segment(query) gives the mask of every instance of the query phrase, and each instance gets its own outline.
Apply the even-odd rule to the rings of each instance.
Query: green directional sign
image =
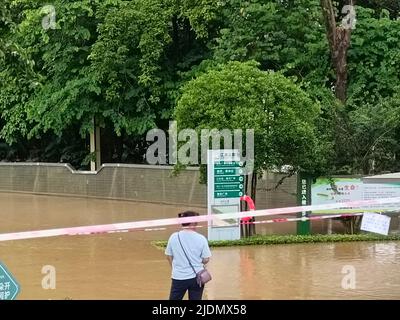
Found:
[[[238,161],[218,161],[220,162],[215,162],[214,167],[217,168],[235,167],[242,167],[243,165],[243,163]]]
[[[20,290],[19,286],[17,282],[13,277],[11,273],[7,270],[5,266],[0,263],[0,300],[14,300],[18,294]]]
[[[215,177],[214,178],[214,182],[217,183],[224,183],[239,182],[243,182],[244,180],[243,176],[217,176]]]
[[[242,169],[243,163],[239,161],[217,161],[214,165],[214,196],[216,199],[229,198],[238,198],[243,196],[243,183],[244,179],[242,175],[244,170]]]
[[[243,169],[239,168],[225,168],[223,169],[214,169],[214,175],[217,176],[234,175],[240,175],[243,173]]]
[[[243,191],[216,191],[214,192],[214,196],[217,200],[217,198],[238,198],[243,196]]]
[[[222,190],[226,191],[233,190],[242,190],[243,188],[243,184],[241,183],[231,183],[229,184],[223,183],[221,184],[215,184],[215,190],[222,191]]]
[[[208,150],[207,155],[208,162],[207,171],[208,184],[207,188],[208,210],[209,214],[215,214],[235,212],[240,212],[240,199],[244,194],[244,185],[245,175],[244,161],[241,161],[240,151],[236,149],[222,149],[218,150]],[[208,235],[208,240],[235,240],[240,239],[240,228],[239,219],[224,219],[221,221],[213,221],[209,224]]]

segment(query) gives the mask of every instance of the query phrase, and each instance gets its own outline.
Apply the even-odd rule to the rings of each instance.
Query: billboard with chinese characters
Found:
[[[363,181],[359,178],[334,178],[330,179],[326,178],[317,178],[311,187],[311,201],[313,205],[318,205],[347,202],[351,201],[360,200],[363,198]],[[334,212],[347,213],[352,212],[351,208],[347,209],[340,210],[336,209],[334,210],[329,210],[313,211],[312,214],[330,214]]]
[[[311,186],[311,201],[313,205],[317,205],[337,203],[362,200],[371,200],[369,199],[400,197],[400,183],[371,184],[365,183],[364,184],[361,178],[334,178],[330,179],[326,178],[317,178]],[[351,213],[359,212],[359,208],[348,208],[346,209],[342,209],[314,211],[311,214]],[[375,206],[363,211],[372,211],[387,210],[391,208],[398,207],[398,203],[392,205],[388,205],[384,208],[379,208]]]

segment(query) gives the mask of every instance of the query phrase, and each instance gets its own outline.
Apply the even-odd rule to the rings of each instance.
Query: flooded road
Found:
[[[304,244],[224,248],[212,248],[213,256],[209,266],[214,279],[206,286],[204,299],[400,299],[400,242],[388,242],[382,243],[364,242],[360,243]],[[176,227],[164,231],[118,233],[84,236],[69,236],[5,242],[0,242],[0,260],[16,278],[22,289],[17,299],[168,299],[170,284],[170,268],[162,250],[151,245],[151,240],[166,240]],[[92,199],[0,193],[0,233],[41,229],[113,223],[158,218],[176,217],[179,211],[192,209],[205,213],[205,208],[184,208],[166,205]],[[45,276],[42,272],[43,266],[54,266],[56,273],[56,289],[43,289],[42,283]],[[292,222],[263,226],[262,233],[283,232],[293,232],[295,226]],[[355,272],[355,289],[349,288],[349,272]]]

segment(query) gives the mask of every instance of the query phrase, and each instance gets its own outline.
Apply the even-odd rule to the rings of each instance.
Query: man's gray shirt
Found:
[[[202,259],[211,257],[211,253],[209,248],[207,239],[202,235],[194,231],[184,230],[179,232],[181,242],[186,253],[197,273],[203,269]],[[165,254],[173,257],[172,264],[172,279],[181,280],[192,279],[196,276],[183,251],[178,238],[178,232],[174,232],[169,238]]]

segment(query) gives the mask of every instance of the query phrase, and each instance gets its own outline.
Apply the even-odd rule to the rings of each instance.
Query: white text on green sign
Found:
[[[236,183],[228,184],[225,183],[221,184],[215,184],[215,190],[219,190],[217,191],[223,190],[227,190],[225,191],[232,190],[237,190],[239,191],[243,189],[243,184],[241,183]]]
[[[214,177],[214,182],[217,183],[222,183],[239,182],[243,182],[244,180],[243,176],[216,176],[218,177]]]
[[[217,191],[219,192],[214,192],[214,197],[217,198],[236,198],[244,196],[242,191]]]
[[[215,176],[235,175],[241,175],[243,173],[243,169],[231,168],[227,168],[229,169],[216,169],[214,170]]]
[[[243,163],[238,161],[218,161],[220,162],[216,162],[214,165],[215,168],[219,168],[234,167],[234,168],[238,167],[242,167],[243,165]]]

